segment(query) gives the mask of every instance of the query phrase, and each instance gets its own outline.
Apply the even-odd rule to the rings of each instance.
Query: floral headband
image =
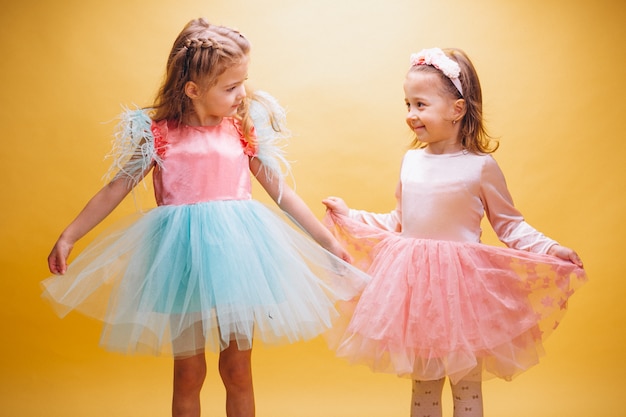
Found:
[[[430,48],[411,55],[410,60],[411,67],[421,65],[429,65],[441,71],[445,76],[449,78],[461,95],[463,96],[462,86],[459,77],[461,71],[459,64],[450,58],[439,48]]]

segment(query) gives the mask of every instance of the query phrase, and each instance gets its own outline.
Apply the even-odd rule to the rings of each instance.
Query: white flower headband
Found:
[[[420,52],[411,54],[410,61],[411,67],[421,65],[429,65],[441,71],[445,76],[449,78],[462,96],[463,94],[461,83],[459,77],[461,71],[459,64],[450,58],[439,48],[431,48],[429,49],[424,49]]]

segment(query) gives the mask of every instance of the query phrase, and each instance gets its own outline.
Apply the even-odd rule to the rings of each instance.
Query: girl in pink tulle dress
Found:
[[[396,192],[397,206],[391,213],[379,214],[351,209],[339,198],[330,197],[323,201],[328,208],[327,225],[351,249],[356,260],[372,277],[354,310],[347,329],[342,329],[332,343],[338,355],[356,363],[368,364],[374,371],[393,373],[413,380],[411,413],[412,417],[441,416],[441,395],[445,377],[450,378],[456,416],[474,417],[483,415],[481,380],[494,376],[508,380],[536,364],[543,351],[542,342],[557,327],[565,312],[569,297],[586,279],[581,260],[574,251],[545,236],[528,224],[514,206],[501,171],[491,154],[498,147],[485,132],[482,117],[482,96],[478,77],[470,60],[461,50],[432,48],[413,55],[404,86],[408,114],[405,121],[417,136],[402,162],[400,179]],[[480,244],[480,221],[485,214],[505,248]]]
[[[286,343],[309,339],[327,330],[338,315],[335,302],[357,297],[370,277],[348,263],[350,256],[286,183],[283,172],[289,170],[280,145],[285,134],[284,111],[272,97],[262,92],[251,93],[246,89],[250,44],[240,32],[199,19],[188,23],[176,39],[168,59],[166,77],[153,109],[133,110],[123,113],[114,151],[113,179],[97,193],[60,236],[48,258],[50,271],[56,275],[43,281],[44,295],[62,316],[74,309],[104,322],[101,344],[108,349],[128,353],[168,354],[174,358],[172,415],[176,417],[200,417],[200,392],[207,372],[205,349],[219,352],[219,370],[226,392],[226,415],[230,417],[252,417],[255,413],[251,367],[252,339],[270,343]],[[148,173],[152,172],[157,207],[118,224],[98,237],[68,266],[66,262],[75,242],[101,222]],[[252,176],[309,236],[251,197]]]

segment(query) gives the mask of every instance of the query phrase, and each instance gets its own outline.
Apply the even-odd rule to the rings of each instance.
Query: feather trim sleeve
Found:
[[[269,179],[277,178],[279,182],[279,202],[282,194],[285,178],[291,175],[290,164],[286,157],[285,146],[290,133],[286,127],[286,113],[274,97],[265,92],[256,91],[255,94],[256,98],[251,101],[250,106],[250,116],[253,122],[257,141],[257,151],[255,157],[259,159],[262,163],[264,171],[264,175]]]
[[[106,156],[113,160],[105,178],[112,180],[120,178],[126,178],[130,187],[136,186],[142,179],[145,171],[154,163],[161,165],[162,161],[156,150],[154,136],[152,129],[152,121],[146,109],[126,109],[119,117],[119,121],[116,128],[111,152]]]

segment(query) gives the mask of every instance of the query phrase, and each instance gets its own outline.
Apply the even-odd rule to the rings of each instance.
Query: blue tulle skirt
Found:
[[[158,207],[135,219],[122,221],[100,235],[73,261],[65,275],[51,277],[43,281],[44,297],[50,300],[61,317],[74,309],[104,322],[101,344],[110,350],[132,353],[169,354],[179,357],[194,355],[205,350],[220,351],[234,341],[241,350],[251,349],[253,337],[272,344],[310,339],[330,328],[338,315],[335,306],[337,302],[350,300],[359,295],[369,279],[367,275],[332,255],[261,203],[253,200],[228,200],[187,205]]]

